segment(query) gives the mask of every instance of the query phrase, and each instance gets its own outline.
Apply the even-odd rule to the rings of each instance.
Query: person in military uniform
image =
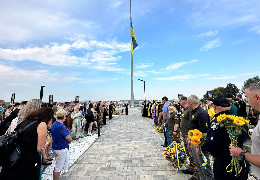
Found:
[[[226,168],[231,162],[232,157],[230,156],[229,147],[230,143],[230,139],[226,129],[224,128],[226,127],[220,127],[220,125],[217,120],[217,117],[222,114],[230,115],[231,114],[229,101],[225,98],[221,97],[218,97],[213,100],[214,109],[216,113],[213,118],[210,125],[210,128],[208,129],[207,136],[205,143],[202,147],[202,150],[205,150],[209,152],[214,158],[214,164],[213,168],[214,176],[215,180],[246,180],[248,177],[248,173],[247,169],[244,168],[238,177],[235,176],[234,171],[232,172],[227,172]]]
[[[183,108],[182,111],[180,127],[181,132],[180,133],[181,138],[183,139],[186,152],[187,155],[189,159],[189,163],[190,162],[186,170],[182,170],[183,173],[185,174],[189,174],[193,175],[193,179],[199,179],[199,173],[196,166],[193,155],[191,149],[188,145],[188,140],[187,142],[188,135],[188,131],[189,117],[191,113],[192,110],[189,107],[188,109],[187,97],[183,96],[180,100],[180,104]]]
[[[168,107],[169,112],[170,114],[168,120],[168,126],[171,139],[172,142],[175,141],[179,143],[180,143],[179,133],[178,128],[179,130],[179,120],[177,115],[177,111],[175,107],[171,102]]]

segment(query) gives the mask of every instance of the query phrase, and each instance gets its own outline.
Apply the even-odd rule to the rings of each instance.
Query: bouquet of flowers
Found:
[[[158,126],[157,125],[156,130],[159,134],[164,133],[164,128],[160,127],[162,126]]]
[[[242,117],[231,115],[221,114],[221,115],[217,117],[217,121],[220,123],[220,127],[225,127],[229,136],[231,142],[230,146],[237,147],[237,142],[238,136],[242,134],[242,131],[245,131],[245,129],[244,125],[248,125],[249,123],[250,122]],[[232,157],[231,163],[226,167],[228,173],[229,172],[233,172],[231,171],[235,170],[235,175],[238,177],[242,169],[242,167],[239,162],[238,158]]]
[[[184,165],[187,159],[187,157],[185,153],[185,149],[181,144],[174,141],[164,150],[164,157],[168,160],[174,164],[176,164],[177,168],[177,171],[179,171],[181,166]]]
[[[198,130],[199,129],[195,129],[193,130],[189,130],[188,135],[192,144],[197,147],[201,150],[201,149],[202,146],[205,142],[207,135],[207,133],[203,133]],[[206,168],[207,164],[207,160],[205,156],[202,151],[201,152],[204,163],[202,164],[203,168],[207,169]]]

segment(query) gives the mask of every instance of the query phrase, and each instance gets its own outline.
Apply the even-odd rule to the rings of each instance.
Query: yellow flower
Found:
[[[244,122],[248,125],[249,125],[249,121],[248,120],[244,120]]]
[[[196,136],[200,139],[202,136],[202,134],[199,130],[195,129],[193,133],[193,136]]]
[[[246,123],[243,121],[239,120],[239,118],[235,118],[234,120],[234,124],[239,125],[237,126],[242,126]]]
[[[193,134],[194,130],[190,130],[188,133],[189,138],[191,139],[193,136]]]
[[[242,117],[237,117],[238,119],[244,122],[248,125],[249,123],[250,122]]]
[[[221,114],[221,115],[217,117],[217,121],[220,122],[221,122],[227,119],[227,118],[226,114]]]
[[[198,136],[194,136],[191,138],[191,142],[194,146],[199,147],[197,146],[201,143],[200,138],[196,137]]]

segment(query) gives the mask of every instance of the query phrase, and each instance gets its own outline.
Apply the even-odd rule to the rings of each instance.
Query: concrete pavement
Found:
[[[184,174],[176,171],[170,163],[163,157],[163,148],[161,145],[163,141],[162,137],[157,133],[151,122],[141,116],[140,110],[136,109],[129,109],[129,116],[123,115],[118,118],[113,118],[110,123],[101,129],[104,131],[99,139],[81,156],[69,170],[69,172],[63,174],[61,179],[66,180],[86,179],[91,180],[109,180],[107,179],[116,180],[162,180],[166,179],[187,180],[190,176]]]

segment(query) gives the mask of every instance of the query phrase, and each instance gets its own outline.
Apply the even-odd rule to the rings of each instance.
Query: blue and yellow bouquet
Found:
[[[171,162],[177,166],[177,171],[179,171],[181,166],[185,164],[187,159],[187,156],[185,152],[185,149],[181,144],[174,141],[175,142],[173,142],[167,147],[166,148],[164,151],[164,157]]]

